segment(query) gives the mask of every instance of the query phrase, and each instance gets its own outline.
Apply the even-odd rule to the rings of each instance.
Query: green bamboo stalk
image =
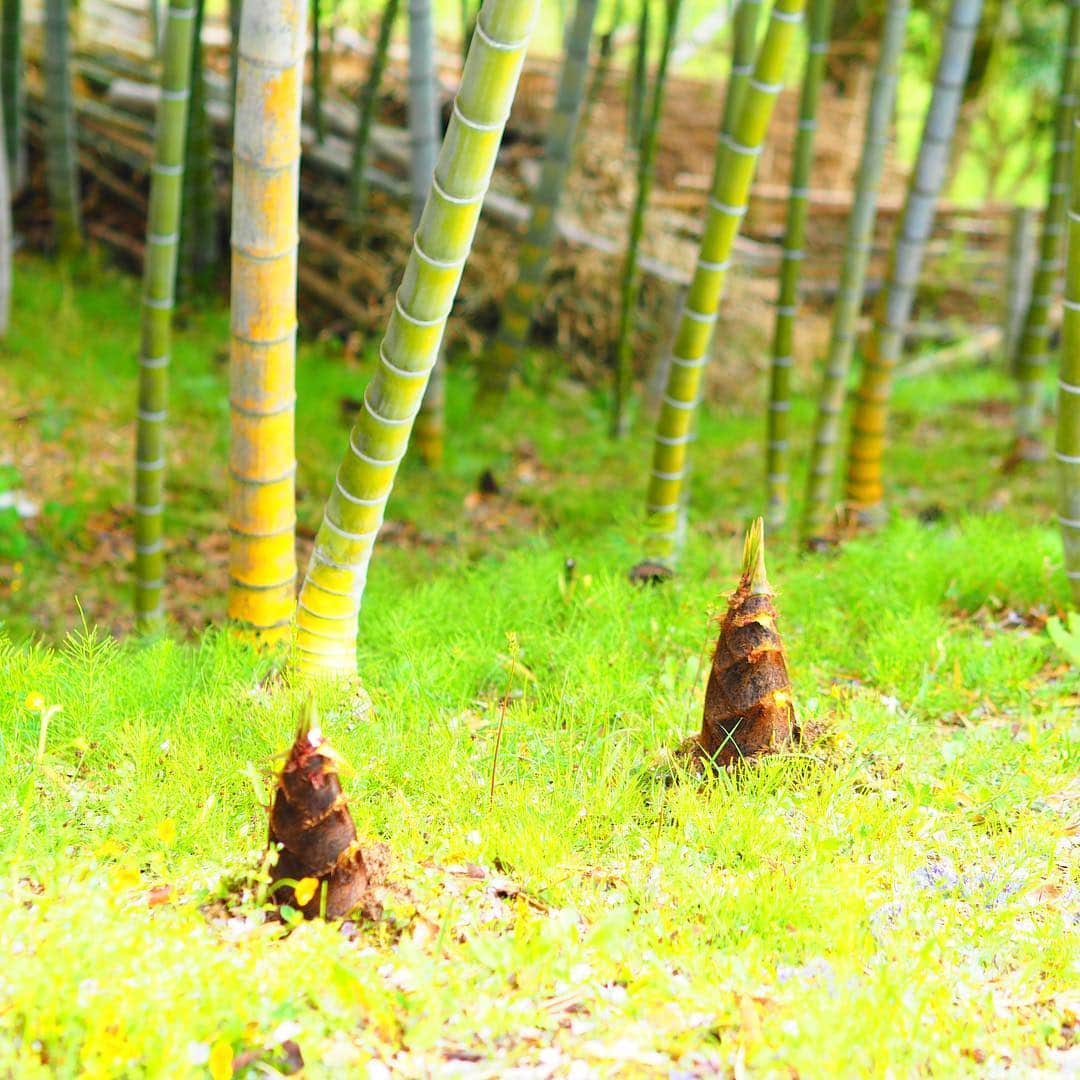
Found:
[[[872,87],[852,208],[849,216],[838,297],[834,309],[830,338],[822,374],[801,526],[801,540],[810,544],[821,534],[832,498],[833,480],[836,469],[836,449],[840,439],[840,421],[872,247],[877,206],[896,97],[899,62],[903,49],[911,0],[889,0]]]
[[[588,71],[589,45],[598,4],[597,0],[577,0],[574,19],[565,35],[563,59],[554,107],[549,121],[539,180],[533,197],[528,229],[522,245],[517,276],[503,302],[500,324],[484,365],[480,369],[479,400],[487,407],[504,397],[517,360],[526,345],[533,314],[539,300],[556,231],[556,217],[570,164]]]
[[[163,530],[165,459],[166,455],[167,375],[170,354],[180,212],[192,60],[195,13],[193,0],[171,0],[167,14],[151,183],[142,302],[135,468],[135,609],[140,628],[148,629],[163,619],[164,565]]]
[[[373,128],[379,90],[385,68],[394,23],[398,10],[399,0],[386,0],[383,10],[377,39],[367,81],[362,92],[359,104],[357,129],[353,144],[347,207],[350,222],[354,229],[359,229],[368,198],[368,184],[366,174],[371,132]]]
[[[775,0],[768,26],[731,133],[719,139],[704,231],[694,272],[679,319],[661,407],[656,422],[651,470],[646,501],[646,554],[650,559],[672,568],[678,555],[680,505],[702,376],[735,239],[746,208],[752,179],[783,78],[789,53],[803,15],[805,0]]]
[[[207,104],[205,69],[205,52],[202,41],[205,0],[196,0],[192,52],[191,95],[188,113],[180,251],[180,287],[182,293],[206,292],[212,284],[219,258],[216,181],[214,170],[214,148]]]
[[[11,192],[21,191],[26,182],[27,160],[24,119],[25,95],[23,72],[21,11],[23,0],[3,0],[2,27],[2,52],[0,56],[0,98],[6,122],[4,146],[7,158],[8,177]]]
[[[849,446],[846,497],[849,511],[870,526],[881,521],[885,513],[882,462],[885,447],[892,375],[900,357],[939,194],[946,177],[949,155],[983,0],[951,0],[934,87],[917,158],[891,256],[884,297],[869,340],[852,423],[852,438]]]
[[[600,38],[597,53],[597,60],[585,99],[585,103],[579,127],[583,132],[588,130],[593,110],[606,83],[614,50],[615,36],[622,24],[624,0],[615,0],[611,22],[607,30]]]
[[[438,149],[440,124],[437,73],[435,58],[433,17],[431,0],[409,0],[410,65],[408,115],[410,138],[410,179],[413,226],[417,228],[429,193]],[[445,390],[444,363],[440,354],[433,366],[416,420],[413,438],[422,461],[430,467],[438,467],[443,461],[445,429]]]
[[[11,204],[11,189],[9,181],[8,162],[7,155],[0,152],[0,338],[6,337],[10,322],[11,300],[11,290],[13,274],[13,230]],[[0,141],[4,138],[7,129],[2,98],[0,98]]]
[[[752,74],[757,47],[758,24],[760,16],[761,0],[737,0],[732,21],[733,36],[732,47],[732,61],[726,90],[721,122],[721,134],[726,137],[732,132],[749,78]]]
[[[45,126],[47,183],[53,222],[54,240],[59,251],[64,254],[74,253],[81,248],[81,213],[77,159],[75,119],[72,98],[67,0],[45,0]]]
[[[301,117],[307,0],[248,0],[243,9],[239,39],[233,174],[230,400],[230,559],[229,616],[260,644],[273,642],[289,635],[295,603],[295,382],[296,298]]]
[[[326,130],[324,103],[324,80],[321,35],[322,27],[321,0],[311,0],[312,18],[312,100],[314,125],[317,143],[325,142]]]
[[[1058,390],[1058,409],[1056,453],[1059,486],[1058,519],[1062,534],[1066,573],[1070,582],[1074,603],[1080,606],[1080,110],[1077,110],[1072,129],[1071,194],[1067,218],[1067,253],[1061,357]]]
[[[676,34],[681,0],[666,0],[666,17],[663,41],[654,80],[647,123],[639,150],[636,197],[630,222],[629,235],[621,282],[620,315],[614,349],[615,373],[611,421],[611,436],[620,439],[627,433],[629,421],[628,408],[632,390],[632,335],[640,289],[639,255],[646,214],[654,177],[654,163],[664,96],[668,63]]]
[[[1016,205],[1012,209],[1002,303],[1003,318],[1002,355],[1009,370],[1015,375],[1017,371],[1019,342],[1031,297],[1037,242],[1037,213],[1032,207]]]
[[[794,153],[773,340],[766,436],[766,475],[767,521],[771,530],[779,529],[786,523],[788,508],[788,451],[791,371],[794,363],[795,327],[801,266],[803,258],[817,108],[829,45],[833,0],[810,0],[808,23],[808,48],[799,105],[799,116]]]
[[[356,669],[357,619],[372,549],[398,467],[407,448],[413,421],[437,355],[488,185],[537,11],[539,0],[484,0],[428,196],[380,352],[378,371],[363,393],[364,407],[353,431],[324,514],[300,596],[293,661],[298,670],[327,675],[351,675]]]
[[[227,12],[230,32],[229,45],[229,69],[230,95],[229,99],[231,112],[230,119],[230,129],[235,130],[236,112],[236,102],[238,71],[238,48],[242,14],[243,0],[227,0]]]
[[[627,114],[627,148],[633,151],[640,151],[643,133],[645,108],[648,95],[648,52],[650,32],[650,0],[641,0],[641,4],[633,69],[630,81]]]
[[[1060,92],[1055,111],[1055,138],[1048,195],[1031,297],[1017,354],[1018,397],[1014,455],[1022,460],[1035,461],[1044,459],[1045,451],[1041,437],[1043,375],[1049,360],[1050,310],[1058,285],[1064,258],[1063,236],[1071,163],[1072,121],[1080,91],[1080,0],[1066,0],[1067,22],[1061,66]]]

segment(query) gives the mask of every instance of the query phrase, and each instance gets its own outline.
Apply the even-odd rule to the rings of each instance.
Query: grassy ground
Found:
[[[1043,631],[1044,616],[1067,601],[1047,477],[1002,478],[1004,380],[985,370],[899,384],[894,523],[830,557],[800,558],[781,537],[770,548],[801,718],[820,733],[811,746],[703,787],[684,778],[666,786],[671,748],[699,723],[709,616],[733,581],[739,528],[760,500],[754,389],[714,400],[704,420],[695,474],[695,532],[680,579],[662,590],[632,590],[624,573],[635,558],[645,439],[614,448],[603,439],[603,400],[560,383],[521,391],[498,425],[473,424],[465,371],[450,381],[453,440],[445,479],[406,464],[362,615],[361,669],[374,706],[367,716],[330,691],[321,700],[326,727],[353,768],[346,784],[361,833],[392,851],[383,918],[337,926],[271,923],[251,898],[228,911],[217,901],[255,868],[265,833],[265,780],[295,721],[298,694],[228,635],[198,628],[221,611],[225,426],[224,315],[191,317],[178,341],[173,390],[177,430],[170,521],[178,629],[169,639],[121,642],[81,627],[74,593],[93,622],[124,629],[136,284],[95,270],[75,281],[29,259],[18,266],[17,321],[0,370],[3,444],[13,443],[26,489],[45,504],[39,522],[5,525],[0,566],[8,640],[0,650],[0,1075],[212,1076],[294,1066],[297,1045],[311,1075],[710,1075],[892,1076],[1054,1072],[1077,1060],[1077,681]],[[345,434],[338,401],[356,396],[371,362],[328,343],[305,348],[300,365],[301,519],[309,531]],[[480,501],[474,481],[491,466],[504,494]],[[506,704],[494,799],[488,797],[495,737]]]

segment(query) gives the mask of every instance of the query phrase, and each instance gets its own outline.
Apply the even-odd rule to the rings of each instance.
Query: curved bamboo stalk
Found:
[[[233,178],[230,400],[231,422],[230,469],[230,559],[229,616],[261,642],[272,642],[288,634],[295,605],[295,449],[294,445],[296,294],[301,107],[307,15],[306,0],[250,0],[243,7],[239,43]]]
[[[935,82],[914,171],[910,179],[904,208],[895,239],[883,299],[868,343],[864,368],[856,399],[848,458],[846,497],[849,511],[866,524],[875,524],[884,517],[883,460],[893,371],[899,361],[939,193],[945,179],[950,151],[983,0],[951,0]]]
[[[180,214],[195,18],[194,0],[171,0],[167,13],[150,198],[141,315],[135,469],[135,608],[139,626],[146,630],[163,619],[164,563],[163,532],[167,375],[170,353]]]
[[[719,137],[712,185],[703,235],[694,272],[679,319],[661,407],[656,423],[650,477],[646,500],[646,552],[650,559],[672,568],[678,553],[680,502],[704,367],[736,235],[744,213],[760,150],[780,91],[790,49],[803,15],[805,0],[775,0],[768,27],[730,137]]]
[[[721,123],[722,136],[730,135],[737,117],[747,82],[753,72],[757,39],[757,31],[760,14],[761,0],[737,0],[732,22],[733,35],[732,48],[732,62],[725,97]]]
[[[788,508],[788,424],[799,280],[803,251],[818,102],[828,49],[834,0],[811,0],[808,24],[808,49],[800,98],[799,113],[781,268],[772,353],[766,441],[767,522],[772,530],[785,525]]]
[[[840,437],[840,422],[873,239],[878,199],[896,96],[899,62],[903,49],[911,0],[889,0],[872,87],[852,209],[849,217],[840,282],[820,388],[801,527],[801,539],[809,544],[821,533],[832,500],[833,480],[836,469],[836,450]]]
[[[1058,391],[1058,414],[1056,452],[1059,485],[1058,518],[1062,534],[1066,572],[1069,579],[1075,604],[1080,605],[1080,111],[1078,111],[1072,127],[1071,200],[1067,216],[1067,251],[1061,361]]]
[[[493,403],[505,394],[517,359],[526,345],[531,322],[544,280],[556,230],[556,218],[571,160],[588,70],[589,45],[599,0],[578,0],[573,21],[568,28],[564,44],[564,54],[554,106],[548,125],[540,175],[534,195],[527,233],[522,244],[517,277],[504,299],[499,328],[480,373],[479,397],[484,402]]]
[[[1057,289],[1065,252],[1063,242],[1065,211],[1068,200],[1072,145],[1072,121],[1080,91],[1080,0],[1066,0],[1068,9],[1067,27],[1062,56],[1060,91],[1055,111],[1055,139],[1048,196],[1032,290],[1017,355],[1018,402],[1016,412],[1016,440],[1014,455],[1022,460],[1042,460],[1046,454],[1041,437],[1043,374],[1049,360],[1050,307]]]
[[[24,89],[22,49],[21,0],[4,0],[2,19],[2,52],[0,56],[0,96],[6,125],[4,143],[7,160],[9,191],[19,192],[26,182],[27,156],[24,125]]]
[[[387,59],[392,32],[398,9],[399,0],[386,0],[383,10],[377,39],[367,79],[359,101],[357,130],[354,138],[347,202],[349,219],[354,229],[358,229],[367,204],[368,188],[366,173],[371,132],[373,127],[379,91]]]
[[[182,294],[207,291],[212,283],[219,257],[216,182],[214,172],[214,147],[207,105],[205,69],[205,52],[202,42],[205,0],[196,0],[192,50],[191,94],[188,112],[180,251],[180,286]]]
[[[654,163],[665,89],[667,70],[677,28],[681,0],[666,0],[666,17],[663,41],[654,80],[647,124],[639,148],[636,198],[632,213],[621,284],[620,316],[615,344],[615,373],[611,420],[611,434],[613,438],[622,438],[626,433],[629,424],[628,408],[632,390],[632,335],[640,289],[639,252],[654,175]],[[648,0],[644,0],[646,11]]]
[[[11,305],[11,291],[13,272],[13,232],[11,202],[11,189],[9,181],[8,160],[6,154],[0,152],[0,338],[6,337],[9,328]],[[6,133],[6,118],[3,110],[4,104],[0,98],[0,140]],[[4,471],[0,466],[0,474]],[[4,490],[0,486],[0,494]]]
[[[537,11],[538,0],[484,0],[426,203],[380,351],[379,370],[364,391],[364,407],[353,430],[317,536],[300,597],[293,661],[298,670],[329,675],[349,675],[356,671],[357,619],[372,549],[399,464],[407,448],[413,420],[441,343],[445,325],[471,244]]]
[[[72,98],[67,0],[45,0],[45,51],[44,56],[45,84],[46,172],[55,244],[61,253],[72,253],[81,247],[81,213],[77,159],[75,120]]]
[[[439,132],[439,113],[431,0],[409,0],[409,84],[408,117],[410,136],[410,164],[411,204],[414,229],[418,224],[429,193],[438,148]],[[444,450],[445,400],[444,361],[439,355],[431,372],[415,425],[414,440],[422,461],[435,468],[441,464]]]

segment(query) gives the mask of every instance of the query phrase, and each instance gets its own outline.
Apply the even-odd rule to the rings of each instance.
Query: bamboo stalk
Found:
[[[7,174],[11,193],[21,191],[26,181],[27,159],[24,118],[24,90],[22,44],[22,0],[3,0],[2,24],[0,31],[2,38],[0,57],[0,97],[6,125],[5,129],[4,148],[7,158]]]
[[[744,215],[754,171],[782,82],[791,45],[801,20],[806,0],[775,0],[768,26],[731,135],[718,140],[712,191],[709,198],[704,231],[693,276],[678,322],[664,394],[655,429],[650,476],[646,500],[646,555],[671,568],[678,555],[680,500],[704,367],[738,227]]]
[[[748,79],[753,73],[757,42],[757,31],[762,0],[737,0],[732,20],[733,34],[731,67],[725,95],[721,124],[722,136],[730,135],[736,120]]]
[[[938,68],[914,171],[910,178],[905,206],[894,241],[885,292],[866,351],[866,359],[856,400],[848,458],[846,497],[849,511],[865,524],[874,525],[884,517],[883,459],[893,372],[899,361],[928,239],[932,229],[936,201],[946,176],[950,151],[983,0],[952,0],[947,18]]]
[[[139,628],[148,629],[162,621],[165,567],[163,529],[166,453],[167,377],[170,354],[177,257],[195,17],[194,0],[171,0],[167,14],[147,228],[141,316],[135,469],[135,607]]]
[[[818,102],[828,49],[834,0],[810,0],[808,27],[808,49],[800,99],[799,112],[773,340],[766,440],[766,463],[767,524],[774,530],[785,525],[788,508],[788,450],[791,371],[794,363],[795,321],[797,311],[800,271],[803,259],[809,188]]]
[[[259,642],[273,642],[289,634],[295,602],[295,452],[294,443],[296,298],[301,112],[307,8],[305,0],[248,0],[243,9],[239,41],[233,178],[230,404],[231,416],[230,474],[230,560],[229,615]]]
[[[357,127],[353,142],[347,201],[349,218],[354,229],[358,229],[367,204],[368,192],[368,183],[366,175],[371,132],[373,128],[379,90],[388,55],[391,36],[398,9],[399,0],[386,0],[382,13],[378,35],[372,56],[369,74],[360,98],[357,116]]]
[[[522,244],[517,275],[503,302],[499,328],[480,373],[479,398],[491,406],[505,394],[517,360],[527,343],[529,330],[545,277],[557,226],[556,218],[570,165],[588,72],[589,45],[598,4],[597,0],[577,0],[574,19],[566,33],[562,63],[554,107],[548,125],[540,176],[533,197],[527,232]]]
[[[0,153],[0,338],[6,337],[10,322],[12,281],[13,277],[13,231],[11,201],[11,188],[9,180],[9,162],[6,153]],[[0,96],[0,140],[5,139],[7,128],[3,100]],[[4,141],[0,145],[7,145]]]
[[[182,205],[180,280],[181,289],[187,293],[207,291],[212,283],[219,257],[216,184],[214,170],[214,147],[208,111],[204,48],[202,42],[202,32],[206,0],[196,0],[192,48],[191,94],[187,121],[184,185]]]
[[[620,439],[626,434],[629,422],[628,410],[632,389],[632,334],[640,290],[639,252],[654,175],[654,164],[669,60],[677,28],[681,0],[666,0],[666,18],[662,46],[654,79],[648,118],[639,149],[636,196],[630,223],[628,241],[621,282],[620,315],[614,350],[615,373],[611,420],[611,436]]]
[[[622,24],[624,0],[615,0],[610,24],[607,30],[600,38],[597,53],[597,58],[592,78],[587,91],[580,126],[582,131],[588,130],[593,109],[606,83],[615,44],[616,35]]]
[[[45,73],[46,169],[55,244],[62,254],[71,254],[81,247],[81,216],[75,123],[71,89],[68,0],[45,0],[45,40],[44,67]]]
[[[634,61],[629,88],[627,115],[627,150],[640,152],[643,135],[645,106],[648,95],[648,51],[650,32],[650,0],[641,0]]]
[[[411,208],[414,228],[418,226],[430,189],[438,148],[440,125],[435,57],[433,17],[431,0],[409,0],[409,84],[408,117],[410,137]],[[430,467],[438,467],[443,461],[445,426],[445,392],[444,363],[440,354],[433,365],[415,424],[414,439],[421,460]]]
[[[407,449],[412,423],[438,350],[472,240],[537,11],[538,0],[484,0],[429,193],[380,352],[379,370],[363,392],[364,407],[355,425],[318,533],[300,597],[293,662],[300,671],[336,676],[355,674],[357,621],[368,565],[399,463]]]
[[[1067,253],[1061,359],[1058,389],[1058,413],[1056,451],[1059,490],[1058,519],[1062,534],[1066,575],[1070,583],[1074,604],[1080,605],[1080,110],[1076,110],[1072,128],[1071,193],[1067,221]]]
[[[1061,62],[1060,91],[1055,111],[1055,139],[1047,201],[1031,296],[1017,354],[1018,401],[1017,405],[1014,456],[1021,460],[1036,461],[1046,457],[1041,436],[1043,374],[1049,361],[1050,307],[1054,299],[1062,269],[1064,256],[1063,237],[1065,230],[1064,220],[1068,197],[1072,144],[1072,121],[1080,91],[1080,0],[1067,0],[1067,24]]]
[[[1018,205],[1013,208],[1010,220],[1009,241],[1002,299],[1003,323],[1002,353],[1008,367],[1016,374],[1019,341],[1031,297],[1036,249],[1036,212],[1032,208]]]
[[[322,144],[326,136],[326,121],[323,104],[324,98],[324,79],[321,34],[322,29],[321,0],[311,0],[312,24],[312,46],[311,50],[312,68],[312,94],[313,124],[317,141]]]

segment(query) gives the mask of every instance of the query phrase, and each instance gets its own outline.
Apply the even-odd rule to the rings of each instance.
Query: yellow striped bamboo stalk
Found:
[[[147,629],[160,622],[164,614],[162,604],[165,568],[163,542],[164,484],[166,460],[167,374],[170,355],[190,87],[195,9],[193,0],[170,0],[166,21],[160,95],[158,105],[142,295],[135,467],[135,607],[139,628]]]
[[[1063,539],[1066,572],[1069,579],[1075,604],[1080,605],[1080,110],[1072,123],[1071,199],[1067,214],[1067,253],[1061,359],[1058,393],[1058,418],[1056,450],[1059,485],[1058,515]]]
[[[801,528],[801,538],[808,546],[821,536],[833,495],[837,445],[841,438],[841,417],[856,336],[856,324],[862,306],[867,269],[872,248],[877,205],[895,103],[899,67],[910,9],[910,0],[889,0],[865,125],[861,155],[852,209],[848,220],[839,292],[834,308],[830,338],[822,373]]]
[[[399,464],[406,451],[413,423],[438,351],[472,239],[516,88],[539,0],[485,0],[479,15],[432,184],[383,341],[377,373],[363,392],[364,406],[353,431],[324,514],[300,596],[293,662],[298,670],[321,675],[352,675],[356,670],[357,619],[371,553]]]
[[[1072,122],[1080,89],[1080,0],[1067,0],[1068,16],[1061,65],[1060,90],[1055,111],[1055,140],[1047,202],[1031,294],[1016,359],[1018,386],[1015,456],[1023,460],[1044,460],[1045,448],[1040,436],[1042,414],[1043,375],[1049,359],[1050,307],[1056,294],[1065,252],[1063,244],[1065,210],[1068,200],[1072,145]]]
[[[656,423],[650,478],[646,501],[646,553],[650,559],[671,567],[677,558],[679,507],[702,378],[734,243],[742,219],[761,148],[780,91],[791,46],[803,16],[805,0],[776,0],[752,75],[747,80],[744,98],[730,137],[720,138],[702,242],[675,336],[661,408]]]
[[[804,255],[804,245],[818,101],[829,45],[833,0],[811,0],[808,24],[808,48],[802,87],[782,258],[773,343],[766,441],[767,522],[774,531],[786,523],[788,505],[788,426],[791,374],[794,362],[795,326],[801,265]]]
[[[862,377],[856,399],[848,457],[846,496],[849,511],[867,526],[877,524],[884,518],[883,455],[886,442],[892,375],[900,357],[938,197],[946,175],[950,151],[983,0],[951,0],[939,63],[915,168],[910,179],[905,204],[894,243],[884,296],[868,343]]]
[[[725,96],[721,126],[723,136],[729,136],[737,118],[748,79],[753,73],[757,41],[757,31],[762,0],[738,0],[733,16],[732,62]]]
[[[230,477],[230,559],[229,616],[261,642],[274,642],[289,633],[295,604],[295,448],[294,444],[296,297],[301,106],[307,0],[251,0],[243,6],[237,58],[237,86],[233,176],[230,402],[231,416]]]

